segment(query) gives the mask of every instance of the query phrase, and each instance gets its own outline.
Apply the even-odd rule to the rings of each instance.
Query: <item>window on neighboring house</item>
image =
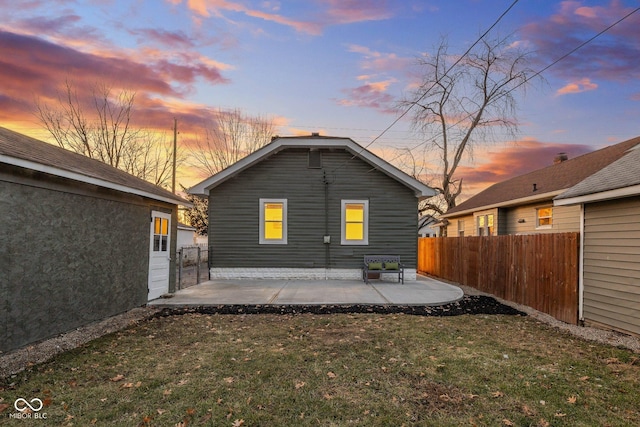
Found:
[[[465,227],[464,220],[458,220],[458,236],[460,237],[464,237],[464,231]]]
[[[483,215],[477,216],[477,224],[478,236],[490,236],[495,235],[494,218],[494,214],[489,214],[487,215]]]
[[[287,199],[260,199],[260,235],[259,244],[287,244]]]
[[[553,207],[547,207],[545,208],[538,208],[536,211],[536,228],[551,228],[553,224]]]
[[[341,245],[368,245],[368,201],[364,200],[342,200],[341,207]]]

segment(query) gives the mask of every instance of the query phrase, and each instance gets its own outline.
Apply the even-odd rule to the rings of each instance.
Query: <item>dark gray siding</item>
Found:
[[[410,189],[358,159],[343,150],[322,150],[322,169],[308,168],[308,149],[288,149],[275,154],[211,190],[209,208],[209,238],[211,267],[280,268],[360,268],[364,254],[398,254],[409,268],[416,268],[417,248],[417,198]],[[280,198],[288,200],[288,245],[259,245],[259,198]],[[369,246],[341,246],[341,203],[343,199],[369,200]],[[325,232],[325,177],[328,184],[328,205],[330,245],[322,243]]]
[[[10,169],[4,165],[0,175],[0,293],[2,299],[0,308],[0,349],[4,351],[19,347],[125,311],[146,304],[148,271],[150,214],[151,209],[173,212],[175,218],[175,207],[168,205],[157,206],[142,198],[15,168]]]

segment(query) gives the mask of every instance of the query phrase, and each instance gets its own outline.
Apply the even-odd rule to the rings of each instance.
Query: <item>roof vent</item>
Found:
[[[535,183],[533,183],[533,186],[532,191],[534,192],[538,190],[537,188],[537,184]]]
[[[312,132],[311,135],[311,137],[319,137],[320,135],[320,133],[318,132]]]
[[[554,159],[554,165],[557,164],[561,163],[569,159],[566,153],[562,152],[560,152]]]

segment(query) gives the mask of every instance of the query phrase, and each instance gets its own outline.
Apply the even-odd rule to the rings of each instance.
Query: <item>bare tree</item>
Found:
[[[193,166],[203,170],[206,174],[212,175],[222,170],[267,144],[270,142],[275,132],[273,121],[263,117],[252,117],[245,114],[240,110],[236,109],[230,111],[218,110],[205,130],[204,140],[195,141],[194,148],[191,152]]]
[[[36,105],[36,114],[41,123],[49,132],[58,145],[64,148],[101,161],[159,186],[166,186],[172,175],[172,148],[164,136],[143,128],[133,126],[132,119],[134,108],[135,93],[127,90],[114,94],[111,87],[103,83],[96,84],[91,93],[84,97],[80,96],[72,85],[67,80],[64,93],[59,95],[57,103],[53,106],[40,102]]]
[[[515,90],[524,88],[526,83],[536,74],[528,65],[528,53],[510,42],[510,37],[491,40],[482,40],[463,58],[449,54],[447,40],[442,39],[434,54],[419,58],[418,63],[423,76],[421,85],[399,104],[401,109],[413,108],[412,126],[423,138],[423,162],[416,167],[417,155],[409,150],[408,162],[413,162],[413,174],[422,174],[422,178],[439,191],[440,196],[426,202],[422,209],[442,214],[456,205],[456,199],[462,191],[462,179],[455,176],[461,160],[471,158],[474,146],[493,140],[498,130],[514,136],[517,130]],[[438,161],[435,171],[425,174],[423,170],[434,154]]]

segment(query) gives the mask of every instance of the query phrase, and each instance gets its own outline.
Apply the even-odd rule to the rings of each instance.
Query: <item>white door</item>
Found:
[[[150,229],[150,251],[149,268],[148,291],[148,300],[152,300],[158,298],[162,295],[168,293],[169,288],[170,254],[170,243],[171,215],[155,211],[152,211],[152,219]]]

